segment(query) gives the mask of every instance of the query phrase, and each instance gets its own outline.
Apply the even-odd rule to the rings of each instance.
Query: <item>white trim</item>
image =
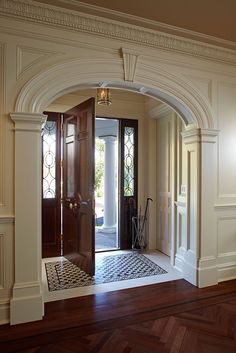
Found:
[[[4,216],[0,215],[0,224],[10,223],[14,223],[15,221],[15,217],[13,215],[9,216]]]
[[[195,129],[188,130],[181,132],[183,139],[183,140],[185,144],[200,143],[200,142],[205,143],[216,143],[216,139],[219,133],[219,130],[211,129],[203,129],[197,128]]]
[[[174,34],[162,33],[168,31],[169,25],[158,24],[159,30],[144,28],[149,21],[141,19],[138,26],[124,22],[128,15],[122,14],[119,21],[100,17],[50,5],[37,3],[29,0],[0,0],[0,15],[15,18],[19,18],[38,23],[48,24],[54,27],[67,28],[71,30],[96,34],[100,36],[122,40],[142,44],[147,46],[189,55],[206,59],[216,62],[221,62],[236,65],[236,56],[235,43],[214,38],[215,37],[200,35],[192,31],[190,35],[195,37],[199,40],[184,38],[177,35],[185,35],[188,31],[175,28],[175,32],[179,34]],[[218,45],[200,42],[199,39],[214,43]],[[235,49],[230,49],[218,46],[221,45],[227,45]]]
[[[201,128],[213,128],[214,124],[212,109],[209,104],[201,94],[184,78],[159,68],[145,64],[140,61],[138,63],[138,73],[136,73],[136,82],[132,82],[124,81],[124,69],[121,65],[121,60],[117,55],[117,60],[111,59],[98,60],[97,58],[87,59],[66,59],[48,68],[39,74],[35,76],[24,85],[18,95],[15,107],[15,112],[42,113],[49,104],[57,98],[71,91],[86,88],[95,88],[100,87],[100,82],[107,82],[107,87],[133,91],[138,92],[145,87],[147,88],[146,95],[167,102],[182,118],[187,125],[191,126],[197,126]]]
[[[166,104],[161,103],[161,104],[158,105],[150,110],[149,111],[149,115],[152,119],[156,119],[165,118],[171,114],[173,113],[173,109],[169,106]]]
[[[22,113],[16,112],[10,114],[11,118],[14,121],[15,125],[14,131],[25,131],[32,132],[36,131],[37,132],[42,130],[42,127],[45,122],[47,118],[47,116],[43,114],[33,113]]]
[[[223,210],[221,211],[235,210],[236,208],[236,204],[215,204],[214,207],[216,211],[220,211]]]

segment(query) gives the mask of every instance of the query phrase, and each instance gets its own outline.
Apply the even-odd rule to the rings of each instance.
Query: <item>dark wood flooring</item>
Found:
[[[47,303],[44,320],[32,323],[12,326],[6,325],[0,327],[0,352],[41,353],[141,353],[236,353],[236,280],[221,283],[217,286],[199,289],[183,280],[178,280],[165,283],[123,290]]]

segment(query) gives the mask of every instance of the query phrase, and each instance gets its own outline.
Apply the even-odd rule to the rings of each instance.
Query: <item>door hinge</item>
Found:
[[[64,165],[64,160],[60,160],[60,167],[62,168]]]

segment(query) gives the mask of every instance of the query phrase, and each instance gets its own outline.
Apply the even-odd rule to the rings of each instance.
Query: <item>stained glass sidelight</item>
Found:
[[[132,127],[125,127],[124,134],[124,196],[133,196],[134,194],[134,128]]]
[[[44,127],[43,136],[42,135],[43,143],[43,198],[56,198],[56,122],[52,121],[47,121]]]

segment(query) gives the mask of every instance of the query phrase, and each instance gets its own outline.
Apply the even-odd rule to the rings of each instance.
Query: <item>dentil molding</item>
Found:
[[[128,24],[123,22],[104,18],[92,15],[66,9],[62,9],[51,5],[42,4],[29,0],[0,0],[0,16],[15,17],[33,22],[49,24],[55,27],[65,28],[88,33],[92,33],[106,37],[141,44],[147,46],[203,58],[218,62],[228,63],[236,66],[236,50],[221,47],[182,37],[175,35],[169,34],[135,25]]]

